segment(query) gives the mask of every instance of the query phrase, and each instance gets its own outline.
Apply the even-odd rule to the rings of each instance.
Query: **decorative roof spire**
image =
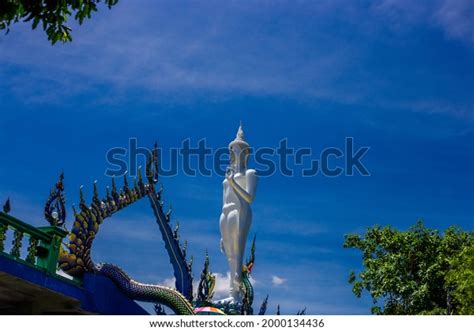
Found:
[[[9,213],[11,209],[10,198],[8,197],[4,205],[3,206],[3,212],[7,214]]]
[[[268,293],[266,297],[264,300],[261,305],[259,312],[259,315],[265,315],[267,309],[268,301],[268,297],[269,299]]]

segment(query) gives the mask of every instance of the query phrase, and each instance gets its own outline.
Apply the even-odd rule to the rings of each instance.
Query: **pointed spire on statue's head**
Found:
[[[229,149],[230,148],[235,145],[239,145],[241,149],[248,148],[249,148],[249,144],[245,141],[245,137],[244,132],[242,126],[242,121],[240,121],[240,124],[237,132],[236,137],[229,145]]]
[[[242,121],[240,121],[240,124],[237,132],[236,139],[243,140],[245,140],[244,134],[242,126]]]

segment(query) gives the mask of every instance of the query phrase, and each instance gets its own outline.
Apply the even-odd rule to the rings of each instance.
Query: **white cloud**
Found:
[[[161,283],[160,281],[160,285],[170,288],[174,289],[175,287],[175,278],[173,277],[169,277],[171,278],[165,278]]]
[[[279,277],[275,275],[273,275],[272,278],[272,284],[275,286],[279,286],[286,282],[286,279]]]
[[[458,0],[460,1],[443,0],[433,16],[435,21],[445,32],[447,36],[453,39],[464,40],[470,42],[474,42],[474,3],[470,0]]]
[[[228,272],[224,275],[220,273],[215,273],[216,279],[216,283],[214,291],[214,295],[213,299],[216,300],[222,299],[230,296],[230,273]]]
[[[228,271],[225,275],[221,273],[216,273],[212,274],[216,277],[216,284],[215,284],[213,300],[218,300],[229,297],[230,293],[230,274]],[[199,284],[199,278],[196,278],[193,283],[194,294],[196,297]],[[173,287],[174,289],[174,284]]]
[[[74,43],[51,47],[41,29],[31,31],[30,24],[14,24],[9,35],[0,37],[0,75],[9,77],[0,82],[0,96],[15,97],[25,103],[47,103],[66,104],[69,97],[85,96],[83,103],[115,104],[128,101],[131,93],[138,91],[144,100],[170,103],[186,103],[205,92],[225,99],[230,94],[279,95],[305,100],[309,98],[329,100],[344,104],[391,107],[395,101],[387,98],[397,86],[377,72],[370,73],[373,49],[364,45],[383,38],[381,25],[410,31],[417,26],[426,26],[443,31],[447,38],[470,42],[474,41],[474,20],[470,19],[473,9],[470,0],[451,1],[441,0],[420,3],[407,0],[387,0],[373,4],[371,11],[364,5],[333,0],[307,4],[273,4],[263,8],[235,2],[216,8],[215,4],[203,3],[185,9],[168,4],[152,5],[137,1],[120,3],[110,11],[103,8],[81,27],[73,26]],[[453,110],[449,97],[441,95],[440,99],[429,103],[429,111],[456,115],[464,105]],[[406,108],[426,112],[425,107],[419,107],[420,102],[426,103],[428,96],[420,94],[412,98],[397,97],[397,101],[407,104]],[[336,23],[358,26],[350,34],[351,38],[331,30]],[[409,67],[401,75],[412,75]],[[460,116],[473,111],[468,107]]]
[[[169,22],[169,8],[156,8],[150,10],[149,5],[118,4],[112,11],[102,11],[84,25],[73,29],[74,43],[51,47],[45,39],[43,31],[31,31],[29,24],[16,24],[3,42],[10,45],[1,50],[1,62],[7,66],[18,65],[28,70],[6,83],[11,91],[23,99],[32,102],[60,101],[72,95],[82,94],[88,89],[97,89],[97,84],[112,87],[116,96],[129,89],[140,88],[155,96],[164,92],[169,100],[171,90],[175,94],[181,91],[211,91],[220,93],[235,92],[266,94],[309,93],[316,96],[328,96],[333,93],[328,85],[344,72],[345,63],[352,60],[348,53],[353,54],[348,43],[344,47],[331,43],[319,48],[292,30],[282,29],[279,38],[275,38],[273,32],[267,30],[258,10],[237,4],[220,7],[215,15],[207,15],[207,5],[195,6],[177,12],[173,22]],[[331,9],[326,6],[309,6],[315,16],[323,16]],[[285,13],[288,9],[283,6],[271,6],[276,15]],[[139,21],[129,19],[131,15],[141,17]],[[241,20],[250,20],[252,24],[242,24]],[[347,95],[346,91],[336,96],[341,98]],[[291,26],[290,20],[282,26]],[[32,53],[41,55],[32,57]]]
[[[385,0],[376,3],[372,6],[373,12],[384,17],[393,28],[400,29],[411,25],[423,23],[441,29],[447,38],[466,42],[470,43],[474,42],[474,21],[472,18],[474,14],[474,8],[472,0],[460,0],[456,1],[448,0],[435,0],[424,2],[419,2],[407,0]]]
[[[219,300],[230,297],[230,274],[228,271],[225,275],[221,273],[213,273],[213,274],[216,278],[216,284],[215,284],[213,300]],[[199,279],[196,279],[193,284],[193,287],[196,295],[197,288],[198,290]],[[250,279],[251,284],[255,287],[256,282],[257,283],[255,279],[251,278]]]

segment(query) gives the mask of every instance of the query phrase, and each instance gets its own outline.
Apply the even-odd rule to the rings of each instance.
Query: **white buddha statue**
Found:
[[[241,301],[242,273],[242,268],[246,242],[252,219],[252,215],[250,205],[253,201],[255,197],[258,178],[254,169],[247,169],[247,164],[249,153],[249,145],[244,139],[244,133],[240,124],[236,137],[229,145],[231,161],[226,173],[226,177],[223,182],[223,206],[220,218],[221,244],[221,250],[226,254],[230,270],[230,298],[222,300],[226,302],[236,303]]]

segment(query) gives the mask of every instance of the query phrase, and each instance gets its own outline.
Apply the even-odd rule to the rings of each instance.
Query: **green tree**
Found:
[[[473,282],[472,272],[474,236],[474,232],[465,232],[453,225],[442,234],[435,230],[426,228],[420,220],[407,231],[399,231],[389,226],[381,227],[377,225],[368,229],[364,236],[350,234],[345,236],[344,247],[359,249],[362,253],[364,270],[357,275],[353,270],[349,277],[349,281],[353,286],[352,292],[359,298],[364,290],[370,294],[373,300],[372,314],[463,314],[472,312]],[[465,260],[470,258],[471,268],[467,266]]]
[[[474,244],[463,248],[459,254],[450,260],[451,267],[446,276],[448,288],[452,289],[452,299],[459,308],[458,312],[459,314],[474,315]]]
[[[28,22],[32,21],[32,28],[35,29],[41,23],[42,26],[52,44],[54,44],[59,41],[64,42],[72,41],[71,28],[67,26],[67,22],[72,14],[81,25],[86,18],[90,18],[92,13],[96,11],[99,3],[103,2],[110,8],[117,4],[118,0],[0,0],[0,30],[4,30],[8,33],[11,24],[21,21]]]

